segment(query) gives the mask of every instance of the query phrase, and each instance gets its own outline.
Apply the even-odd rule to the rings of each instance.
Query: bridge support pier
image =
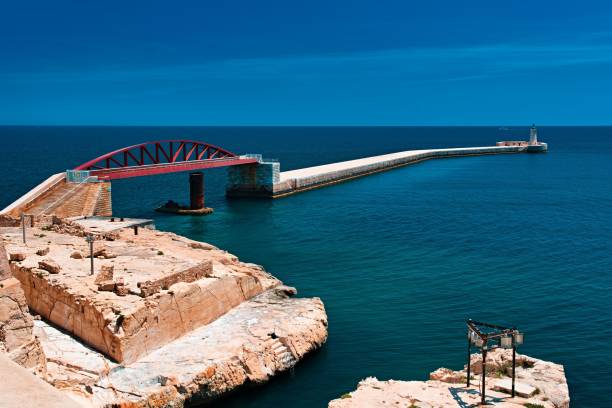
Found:
[[[190,210],[198,210],[203,209],[205,204],[204,197],[204,174],[201,172],[193,172],[189,174],[190,194]]]
[[[275,185],[279,183],[280,175],[280,163],[273,161],[261,161],[257,163],[228,167],[228,182],[226,188],[226,196],[231,197],[273,197],[275,194]]]

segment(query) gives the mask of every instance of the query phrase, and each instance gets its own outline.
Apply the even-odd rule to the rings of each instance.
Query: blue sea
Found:
[[[433,160],[276,200],[228,200],[224,197],[225,169],[206,171],[206,201],[216,211],[208,217],[177,217],[153,213],[153,208],[167,199],[188,201],[188,174],[179,174],[113,181],[113,202],[115,215],[155,218],[156,227],[211,243],[238,255],[244,261],[258,263],[288,284],[298,288],[300,296],[318,296],[324,301],[329,317],[329,340],[325,346],[297,365],[294,371],[266,384],[241,391],[219,402],[219,407],[325,407],[328,401],[354,389],[363,377],[423,380],[440,365],[459,370],[466,361],[465,320],[469,318],[516,326],[527,334],[521,352],[565,365],[573,407],[612,408],[612,215],[612,127],[539,127],[540,139],[549,143],[549,153],[473,157]],[[1,127],[0,173],[3,181],[0,202],[2,208],[52,173],[65,170],[114,149],[149,140],[180,138],[206,141],[239,153],[257,153],[280,160],[283,170],[411,149],[487,145],[509,137],[507,131],[492,127]]]

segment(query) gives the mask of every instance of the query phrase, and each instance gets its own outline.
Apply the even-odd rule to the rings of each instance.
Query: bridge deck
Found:
[[[233,157],[223,157],[225,158],[187,161],[159,164],[153,164],[136,166],[112,168],[107,169],[91,170],[91,175],[96,176],[100,179],[108,180],[164,174],[178,172],[199,170],[220,167],[249,164],[257,163],[259,161],[255,158]]]

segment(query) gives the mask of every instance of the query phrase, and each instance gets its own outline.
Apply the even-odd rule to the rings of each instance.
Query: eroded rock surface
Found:
[[[355,408],[400,406],[425,408],[436,407],[479,406],[481,398],[478,386],[482,369],[482,360],[479,354],[473,354],[471,362],[473,369],[472,386],[467,388],[465,382],[467,375],[466,369],[457,371],[441,368],[431,373],[429,381],[381,381],[373,377],[367,378],[360,382],[356,390],[330,402],[328,408]],[[498,407],[517,408],[530,404],[547,408],[568,408],[570,399],[563,366],[523,355],[517,354],[517,366],[516,385],[524,389],[535,389],[530,397],[512,397],[506,392],[499,391],[510,382],[512,351],[503,349],[494,349],[487,354],[487,404]]]
[[[196,242],[171,233],[142,229],[135,236],[130,229],[99,236],[94,245],[94,273],[90,271],[89,247],[84,238],[89,232],[71,224],[55,220],[50,228],[29,228],[27,244],[23,245],[19,228],[0,228],[10,260],[9,269],[19,280],[11,279],[15,288],[24,287],[17,308],[29,318],[29,334],[32,339],[32,318],[27,312],[26,298],[29,308],[43,317],[34,321],[36,340],[47,369],[43,378],[85,406],[108,407],[179,407],[188,402],[208,401],[245,384],[264,382],[274,375],[292,367],[308,352],[321,346],[327,339],[327,318],[322,302],[317,298],[308,299],[292,298],[296,290],[283,284],[258,265],[240,262],[235,256],[208,244]],[[0,297],[0,316],[4,309]]]
[[[186,401],[197,402],[207,401],[247,383],[256,383],[268,380],[270,376],[293,367],[306,353],[321,346],[327,338],[327,319],[322,302],[318,299],[305,299],[287,298],[282,290],[272,289],[240,305],[212,323],[196,330],[156,350],[132,364],[122,365],[116,364],[97,352],[83,345],[70,336],[41,321],[36,322],[38,332],[49,361],[49,380],[53,385],[97,406],[111,406],[116,403],[132,407],[182,406]]]
[[[25,296],[19,281],[13,277],[9,263],[9,258],[3,240],[0,238],[0,353],[7,353],[7,357],[22,366],[29,369],[43,378],[46,373],[46,360],[39,341],[33,334],[33,319],[29,312]]]
[[[89,257],[79,259],[72,256],[77,251],[88,254],[88,243],[81,237],[87,233],[78,229],[78,234],[33,228],[29,230],[28,245],[22,245],[19,228],[4,228],[8,253],[22,255],[11,258],[13,274],[21,281],[30,308],[44,318],[75,335],[91,346],[117,361],[129,363],[195,329],[213,321],[241,303],[281,283],[262,269],[246,265],[232,255],[213,247],[172,234],[142,228],[138,236],[127,230],[113,234],[113,241],[99,240],[94,243],[94,251],[99,257],[94,260],[94,275],[91,274]],[[112,279],[101,280],[110,268],[113,268]],[[43,246],[48,249],[43,257],[36,252]]]

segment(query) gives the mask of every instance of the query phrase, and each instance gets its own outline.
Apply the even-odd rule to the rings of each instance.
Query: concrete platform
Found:
[[[93,216],[91,217],[72,217],[67,219],[81,226],[86,230],[93,233],[103,233],[110,232],[126,228],[142,227],[149,226],[149,227],[154,226],[154,220],[149,219],[126,218]]]

